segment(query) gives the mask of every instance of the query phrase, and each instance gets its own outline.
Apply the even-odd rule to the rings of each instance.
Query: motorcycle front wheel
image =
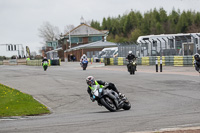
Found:
[[[100,99],[102,105],[107,109],[112,112],[115,112],[117,110],[116,105],[115,105],[113,100],[107,96],[104,97]]]
[[[124,102],[123,109],[125,110],[129,110],[131,107],[131,105],[129,101],[128,102]]]
[[[84,63],[83,65],[83,70],[86,70],[86,66],[87,67]]]
[[[132,65],[132,74],[135,74],[135,70],[136,70],[134,65],[133,67]]]
[[[47,70],[47,66],[46,66],[43,67],[45,72]]]

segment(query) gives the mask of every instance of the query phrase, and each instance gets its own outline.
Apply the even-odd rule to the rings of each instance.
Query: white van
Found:
[[[100,60],[100,58],[111,58],[119,56],[118,55],[118,47],[111,47],[109,48],[105,48],[101,51],[99,53],[97,57],[94,57],[94,60],[97,62],[101,61]]]
[[[97,57],[102,58],[106,58],[104,57],[110,58],[117,57],[118,53],[118,47],[111,47],[109,48],[105,48],[101,51],[99,52],[99,56]]]

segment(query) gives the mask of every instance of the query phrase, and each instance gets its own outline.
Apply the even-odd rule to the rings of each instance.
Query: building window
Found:
[[[92,36],[94,37],[89,37],[88,41],[90,42],[94,42],[102,40],[102,36]]]
[[[71,43],[82,43],[83,41],[84,40],[80,37],[72,37],[71,39]]]
[[[198,44],[198,38],[195,38],[196,44]]]

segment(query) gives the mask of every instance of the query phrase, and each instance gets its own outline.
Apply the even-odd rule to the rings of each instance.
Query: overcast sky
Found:
[[[182,10],[191,10],[200,11],[200,0],[0,0],[0,44],[23,44],[24,47],[29,46],[31,52],[34,51],[38,52],[39,48],[41,48],[43,39],[38,36],[39,33],[38,30],[44,22],[48,22],[53,25],[59,27],[60,32],[63,32],[66,25],[74,25],[75,27],[79,25],[81,16],[83,16],[85,21],[96,20],[102,23],[103,17],[116,17],[130,11],[131,9],[134,11],[139,11],[143,13],[152,9],[156,8],[158,9],[162,7],[169,13],[173,8]],[[0,49],[2,48],[0,45]]]

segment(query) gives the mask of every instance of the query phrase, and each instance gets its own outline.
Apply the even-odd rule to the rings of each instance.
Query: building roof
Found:
[[[56,51],[63,50],[62,47],[49,51],[45,52],[47,53],[56,52]]]
[[[69,32],[64,35],[64,36],[68,36],[70,32],[71,37],[72,36],[80,36],[81,34],[81,36],[85,35],[83,36],[95,35],[99,35],[104,36],[109,32],[105,30],[101,31],[94,28],[86,24],[82,24],[73,29]]]
[[[114,47],[117,47],[117,44],[115,43],[109,42],[98,41],[94,42],[82,45],[74,47],[70,49],[65,50],[64,52],[68,52],[81,49],[85,49],[98,48]]]

